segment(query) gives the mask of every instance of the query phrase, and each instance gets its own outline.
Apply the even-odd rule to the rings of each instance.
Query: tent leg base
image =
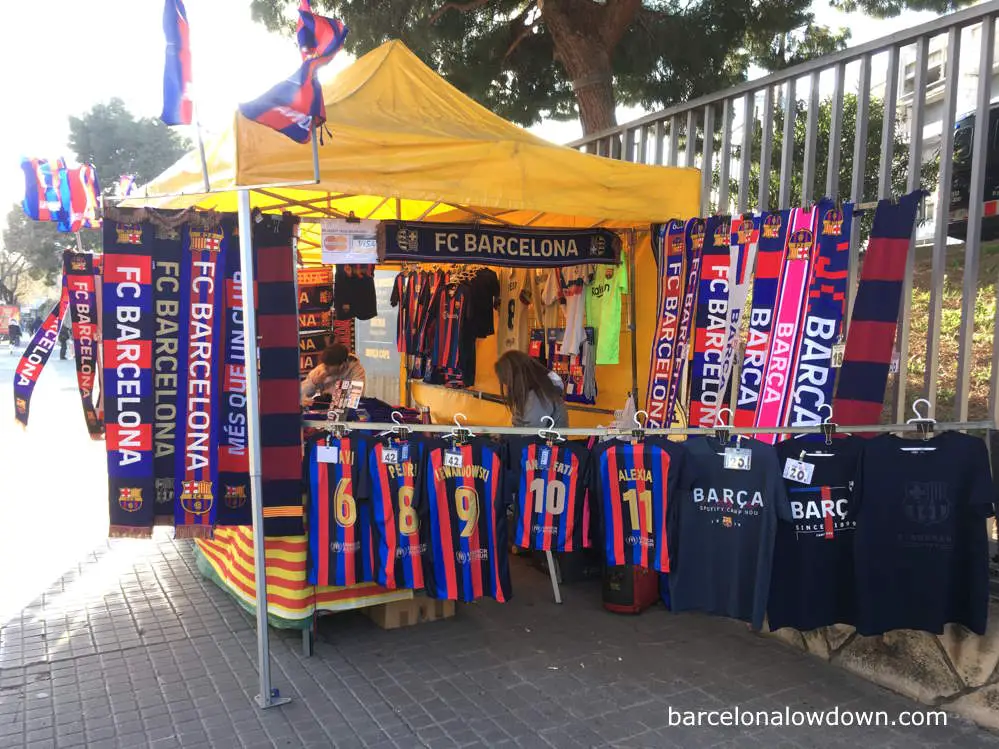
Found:
[[[310,627],[302,630],[302,655],[307,658],[313,656],[313,635],[312,626],[310,623]]]
[[[266,699],[261,695],[259,694],[254,697],[255,704],[261,709],[266,709],[280,706],[291,702],[291,698],[287,697],[281,697],[277,689],[274,689],[271,696]]]

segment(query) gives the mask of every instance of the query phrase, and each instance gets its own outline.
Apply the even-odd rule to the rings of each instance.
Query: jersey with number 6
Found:
[[[421,527],[426,524],[426,512],[417,495],[423,454],[423,444],[416,441],[379,441],[372,444],[368,459],[375,553],[375,581],[389,589],[406,588],[418,590],[424,587],[422,557],[427,545],[421,538]]]
[[[309,548],[308,583],[322,586],[344,586],[373,581],[373,547],[370,503],[365,499],[368,495],[366,443],[353,437],[336,438],[320,435],[307,443],[305,463],[309,500]]]
[[[566,442],[555,442],[550,445],[544,440],[534,438],[513,447],[510,457],[511,483],[515,493],[516,519],[513,542],[520,548],[561,552],[569,552],[582,548],[585,529],[583,521],[584,498],[589,478],[589,454],[583,445]]]
[[[449,443],[433,443],[428,445],[424,462],[420,502],[426,504],[427,522],[423,537],[428,546],[424,558],[424,582],[427,595],[441,599],[472,601],[487,595],[505,603],[511,596],[508,558],[502,446],[486,439],[475,438],[454,450]]]
[[[602,522],[606,561],[609,566],[629,564],[669,573],[669,547],[667,535],[667,519],[670,503],[678,500],[678,493],[686,488],[685,447],[666,440],[646,439],[635,443],[614,440],[601,446],[595,456],[595,475],[594,488],[598,498]]]

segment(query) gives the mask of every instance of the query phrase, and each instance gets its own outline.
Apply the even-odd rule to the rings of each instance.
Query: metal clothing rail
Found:
[[[556,433],[563,436],[619,436],[638,432],[651,436],[683,435],[688,436],[713,435],[722,430],[733,436],[760,434],[821,434],[822,425],[796,426],[763,428],[757,427],[730,427],[722,425],[715,427],[677,427],[648,429],[637,427],[605,427],[542,429],[527,427],[455,424],[433,424],[429,425],[387,422],[334,422],[325,418],[317,419],[304,418],[303,423],[307,426],[323,429],[336,427],[352,431],[367,431],[390,432],[405,429],[411,433],[418,432],[442,434],[454,433],[460,430],[474,434],[525,436]],[[834,424],[837,434],[860,433],[917,433],[922,429],[917,422],[900,424],[884,424],[860,426]],[[931,432],[954,431],[982,431],[996,428],[995,424],[986,421],[968,422],[936,422],[926,419],[933,424]]]

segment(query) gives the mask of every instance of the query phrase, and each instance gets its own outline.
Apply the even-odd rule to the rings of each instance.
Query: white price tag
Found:
[[[391,449],[386,448],[382,450],[381,456],[382,458],[382,462],[387,465],[395,465],[399,463],[399,451],[393,448]]]
[[[339,463],[339,447],[337,446],[317,445],[317,461],[323,463]]]
[[[444,454],[444,464],[446,467],[457,468],[463,468],[463,456],[460,450],[447,450]]]
[[[831,364],[832,368],[840,368],[842,367],[845,354],[845,343],[836,343],[832,345],[831,354]]]
[[[724,452],[724,468],[732,470],[750,470],[752,454],[751,450],[743,448],[727,447]]]
[[[786,461],[783,473],[783,478],[803,484],[811,484],[815,465],[810,463],[788,458]]]

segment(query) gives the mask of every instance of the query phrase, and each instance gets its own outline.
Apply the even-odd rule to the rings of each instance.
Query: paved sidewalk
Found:
[[[565,606],[553,605],[546,577],[515,559],[513,603],[503,606],[490,602],[460,607],[456,619],[386,632],[355,613],[323,618],[314,657],[301,656],[299,632],[276,632],[272,640],[274,684],[294,702],[265,712],[254,707],[256,643],[252,620],[227,595],[196,573],[191,544],[162,536],[155,541],[114,541],[90,554],[4,628],[0,642],[0,747],[410,747],[497,746],[520,747],[852,747],[999,746],[999,738],[955,716],[943,728],[668,727],[668,710],[743,709],[885,710],[891,716],[922,707],[729,621],[653,610],[637,617],[616,616],[600,610],[597,585],[565,586]]]

